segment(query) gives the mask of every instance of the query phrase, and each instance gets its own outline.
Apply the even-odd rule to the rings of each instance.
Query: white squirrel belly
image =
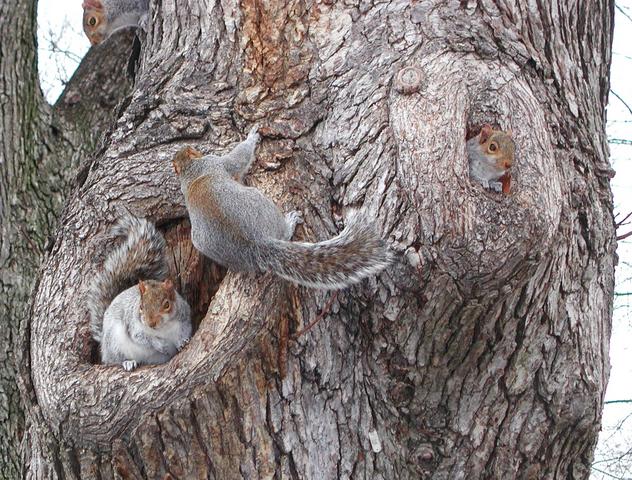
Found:
[[[116,347],[124,359],[133,359],[139,362],[142,362],[153,353],[148,347],[140,345],[131,338],[126,327],[122,322],[119,322],[113,326],[112,337],[114,339]]]
[[[470,175],[475,178],[481,180],[489,181],[493,181],[497,180],[502,176],[504,172],[497,169],[494,165],[490,165],[485,161],[477,160],[470,162]]]

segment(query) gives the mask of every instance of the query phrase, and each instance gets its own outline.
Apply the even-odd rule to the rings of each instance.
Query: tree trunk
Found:
[[[28,328],[28,301],[41,262],[56,230],[56,220],[67,192],[74,178],[81,175],[80,160],[93,152],[96,141],[113,122],[116,104],[129,92],[130,83],[122,72],[132,36],[128,35],[119,38],[110,45],[111,51],[89,53],[54,107],[49,106],[40,92],[36,63],[36,2],[32,0],[9,0],[0,2],[0,346],[0,473],[0,479],[19,478],[20,469],[20,444],[24,431],[24,413],[16,382],[18,368],[14,362],[14,351],[20,356],[27,351],[22,348]]]
[[[607,377],[615,246],[604,121],[608,88],[613,2],[495,2],[491,0],[364,3],[227,0],[220,3],[195,1],[154,3],[134,93],[106,144],[68,198],[56,240],[41,272],[30,311],[30,328],[20,354],[20,380],[30,422],[23,451],[28,478],[437,478],[587,478],[599,427]],[[333,236],[352,207],[371,218],[396,254],[396,262],[384,274],[336,295],[290,286],[271,276],[225,274],[191,253],[183,199],[169,160],[177,149],[191,143],[204,152],[226,152],[256,123],[264,138],[249,180],[285,209],[300,208],[306,219],[296,238],[313,242]],[[168,364],[128,372],[95,364],[85,302],[86,287],[102,262],[103,234],[125,211],[151,218],[167,232],[181,289],[203,319],[188,347]],[[506,196],[485,191],[469,180],[464,142],[485,123],[513,129],[518,149],[512,192]],[[305,335],[292,336],[320,315],[325,318]]]

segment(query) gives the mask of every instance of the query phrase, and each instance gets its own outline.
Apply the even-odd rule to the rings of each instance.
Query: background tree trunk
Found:
[[[29,421],[24,453],[28,478],[372,478],[587,478],[598,431],[607,377],[615,246],[604,123],[612,26],[612,2],[516,2],[516,6],[493,1],[364,3],[228,0],[220,3],[163,1],[154,6],[134,92],[107,143],[77,183],[64,209],[56,240],[39,278],[19,355],[20,380]],[[381,276],[338,294],[324,320],[304,336],[287,339],[319,315],[332,294],[291,287],[270,276],[223,274],[191,253],[181,193],[170,164],[171,155],[185,143],[207,152],[226,152],[254,124],[260,124],[264,138],[250,180],[286,210],[299,207],[307,220],[297,237],[314,242],[334,235],[352,207],[372,218],[397,255],[397,262]],[[127,373],[118,368],[94,365],[94,348],[88,330],[84,290],[102,261],[103,233],[127,210],[155,221],[168,233],[181,290],[205,316],[189,346],[168,364]],[[468,179],[464,142],[486,122],[513,129],[518,148],[513,191],[508,197],[484,191]]]
[[[98,138],[108,129],[116,116],[114,107],[129,91],[130,83],[123,73],[132,36],[127,34],[110,43],[110,51],[89,52],[57,103],[51,107],[43,98],[39,85],[36,58],[36,2],[32,0],[9,0],[0,2],[0,346],[0,479],[18,478],[20,470],[20,443],[24,430],[24,416],[16,382],[17,368],[14,362],[14,351],[21,348],[18,332],[22,327],[23,337],[30,326],[27,321],[28,301],[41,262],[56,230],[56,219],[74,177],[81,174],[78,163],[93,152]]]

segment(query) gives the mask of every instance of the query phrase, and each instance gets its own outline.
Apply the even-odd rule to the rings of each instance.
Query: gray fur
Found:
[[[285,279],[298,284],[316,288],[333,289],[344,288],[384,269],[391,262],[391,256],[384,243],[377,235],[372,227],[355,222],[335,238],[318,243],[289,242],[296,225],[303,221],[298,214],[292,213],[285,217],[272,201],[255,188],[247,187],[234,179],[242,177],[254,159],[254,153],[259,137],[254,128],[246,140],[224,157],[207,156],[193,161],[180,172],[181,185],[192,225],[192,241],[195,247],[208,257],[234,271],[271,271]],[[191,202],[189,187],[200,178],[206,179],[205,190],[197,190],[195,202],[208,203],[200,205]],[[217,212],[212,216],[207,212]],[[193,187],[199,189],[200,183]]]
[[[149,0],[103,0],[104,9],[107,19],[107,33],[106,38],[110,36],[115,32],[121,29],[131,27],[140,27],[145,31],[149,8]]]
[[[141,312],[141,295],[137,284],[139,280],[163,280],[168,274],[166,255],[166,242],[154,225],[146,220],[129,216],[121,219],[111,230],[109,237],[121,241],[108,255],[102,271],[96,276],[89,289],[88,298],[92,336],[100,342],[101,360],[104,364],[121,364],[128,372],[140,364],[157,364],[166,362],[176,354],[188,341],[191,335],[190,306],[176,291],[176,302],[170,315],[164,314],[158,327],[152,328],[146,325]]]
[[[330,289],[340,289],[361,281],[367,277],[378,273],[391,263],[391,256],[384,243],[377,235],[371,225],[354,222],[335,237],[329,240],[317,243],[294,242],[279,240],[271,240],[257,245],[258,255],[264,270],[269,270],[289,281],[313,288]]]
[[[161,280],[167,277],[168,267],[165,255],[166,244],[162,235],[155,229],[154,225],[146,220],[129,216],[120,219],[110,232],[111,237],[123,239],[122,243],[115,247],[108,255],[101,272],[96,275],[88,290],[88,304],[92,336],[97,342],[101,340],[104,313],[112,301],[119,293],[135,284],[141,279],[150,279]]]
[[[128,371],[141,364],[159,364],[167,362],[187,343],[191,335],[190,308],[186,301],[176,292],[176,301],[172,314],[164,319],[157,328],[148,327],[143,320],[140,308],[140,292],[138,286],[133,286],[120,293],[112,302],[105,312],[103,319],[103,331],[100,348],[102,364],[121,364]]]

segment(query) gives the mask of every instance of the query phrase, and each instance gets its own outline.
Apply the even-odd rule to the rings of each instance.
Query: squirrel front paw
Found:
[[[500,182],[490,181],[488,184],[489,187],[488,188],[498,193],[502,192],[503,188],[503,186],[502,182]]]
[[[133,360],[122,361],[122,366],[127,372],[132,371],[138,367],[138,365],[137,361]]]
[[[139,24],[139,28],[146,32],[148,31],[149,20],[149,16],[147,12],[145,12],[140,16],[138,26]]]
[[[251,128],[251,129],[246,140],[249,142],[252,142],[256,144],[260,141],[260,135],[258,132],[259,126],[255,126]]]

